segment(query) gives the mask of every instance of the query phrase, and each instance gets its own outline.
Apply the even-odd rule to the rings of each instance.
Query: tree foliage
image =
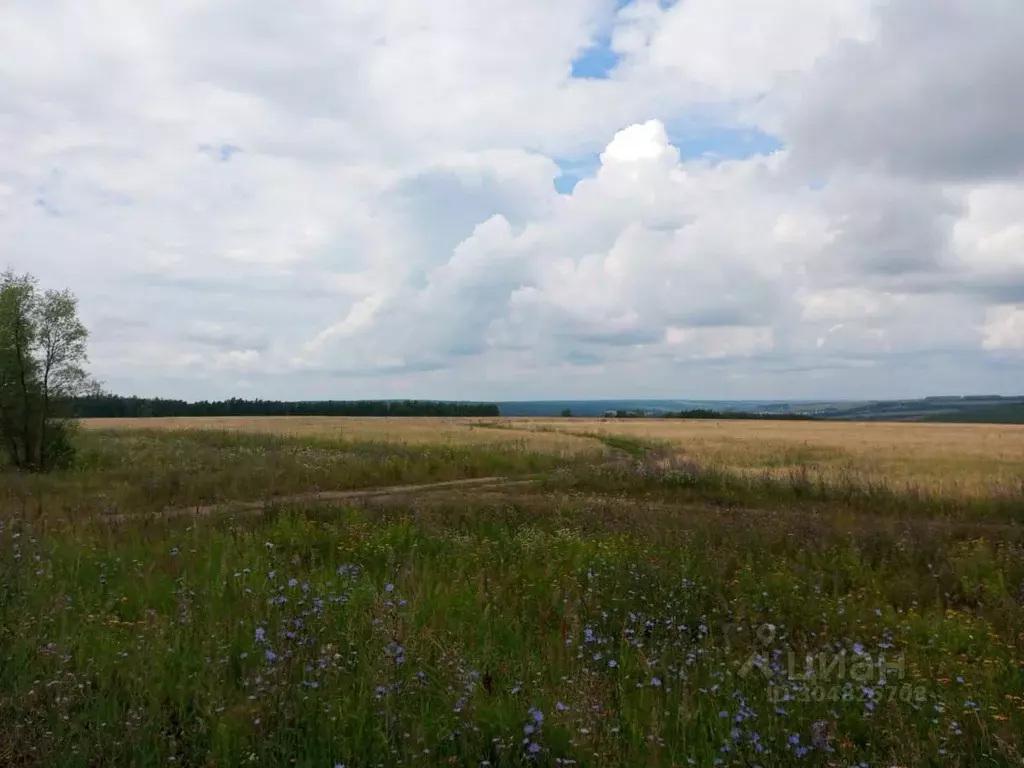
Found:
[[[68,462],[73,454],[70,438],[72,426],[63,419],[69,414],[61,411],[71,400],[88,392],[91,384],[85,369],[88,332],[77,316],[77,301],[69,291],[40,291],[34,278],[29,275],[18,275],[9,270],[0,277],[0,439],[9,462],[19,468],[41,472]]]

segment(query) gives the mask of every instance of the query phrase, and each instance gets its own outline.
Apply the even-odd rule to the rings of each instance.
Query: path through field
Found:
[[[105,521],[120,522],[147,517],[162,519],[187,516],[201,517],[225,513],[259,513],[268,507],[293,504],[356,501],[369,499],[389,500],[446,490],[465,488],[475,490],[507,489],[531,484],[543,475],[512,478],[500,477],[473,478],[424,484],[388,486],[341,491],[310,492],[269,498],[247,502],[237,501],[187,507],[171,508],[155,514],[151,513],[117,514],[102,516]]]

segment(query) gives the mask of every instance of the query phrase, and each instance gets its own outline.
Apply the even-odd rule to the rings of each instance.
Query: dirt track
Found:
[[[369,499],[388,500],[457,488],[471,488],[475,490],[485,490],[504,489],[531,484],[542,476],[534,475],[520,478],[490,477],[464,479],[425,484],[389,486],[343,491],[309,492],[245,502],[236,501],[189,507],[171,508],[155,513],[116,514],[102,517],[105,521],[120,522],[147,517],[158,519],[193,516],[200,517],[225,513],[258,513],[269,507],[291,504],[304,503],[356,501]]]

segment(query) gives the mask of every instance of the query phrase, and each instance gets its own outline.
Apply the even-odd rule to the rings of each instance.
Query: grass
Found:
[[[161,430],[180,431],[204,430],[240,432],[247,434],[268,434],[276,436],[415,445],[463,447],[491,447],[502,444],[515,448],[527,448],[532,451],[568,455],[593,453],[596,446],[592,439],[552,431],[494,432],[475,419],[419,417],[402,418],[316,417],[290,417],[228,417],[190,418],[88,419],[81,422],[86,428],[104,431],[119,430]]]
[[[602,435],[610,452],[536,453],[525,444],[474,436],[477,446],[404,444],[219,431],[99,431],[82,434],[83,464],[75,471],[39,478],[5,476],[0,551],[0,765],[118,766],[623,765],[1020,765],[1024,724],[1024,537],[1016,499],[958,510],[887,488],[841,494],[827,484],[692,465],[641,436]],[[538,472],[548,478],[536,487],[480,494],[467,490],[354,505],[273,503],[262,515],[169,519],[154,513],[167,507],[232,498],[280,497],[295,492]],[[140,513],[115,523],[105,516],[115,509]]]
[[[444,442],[436,445],[341,440],[326,436],[297,437],[267,433],[205,429],[175,430],[158,429],[121,431],[91,429],[82,434],[81,459],[74,471],[43,477],[10,477],[0,492],[0,511],[42,511],[49,516],[136,513],[241,500],[265,499],[312,491],[332,491],[491,476],[525,475],[595,459],[602,451],[599,443],[590,444],[590,454],[540,453],[529,449],[527,440],[480,441],[475,447]]]

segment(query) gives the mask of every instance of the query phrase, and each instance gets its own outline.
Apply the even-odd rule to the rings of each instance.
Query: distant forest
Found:
[[[247,400],[234,398],[223,401],[186,402],[182,400],[130,397],[104,394],[76,398],[70,402],[70,410],[75,417],[85,418],[204,417],[229,416],[336,416],[391,417],[500,417],[500,408],[496,404],[422,401],[325,401],[293,402],[266,400]]]

